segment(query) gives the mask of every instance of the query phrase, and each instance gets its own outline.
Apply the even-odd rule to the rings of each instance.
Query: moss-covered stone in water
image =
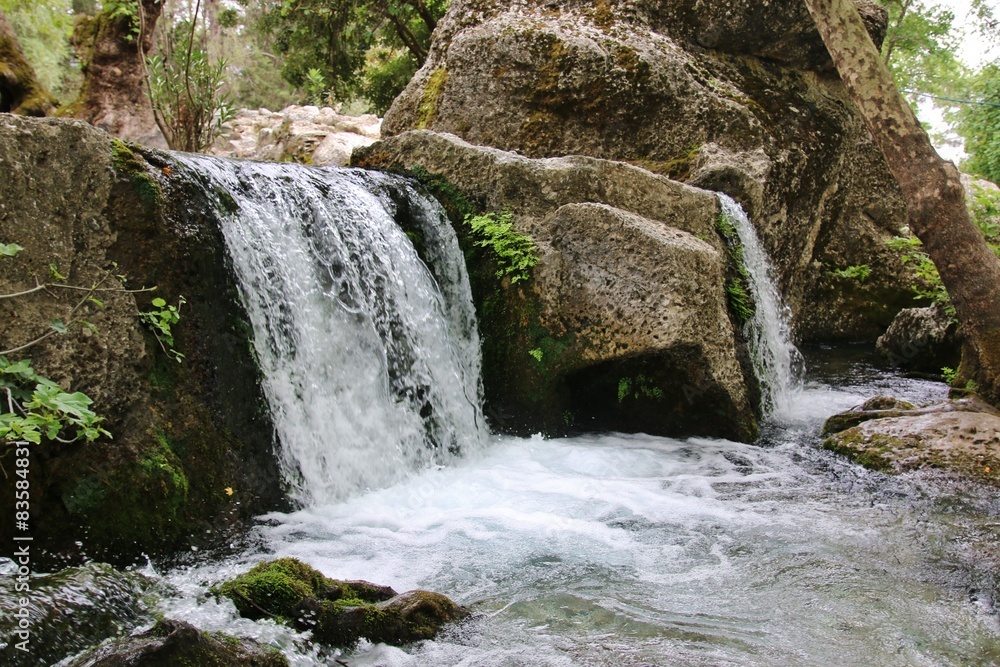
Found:
[[[340,581],[327,578],[311,567],[294,559],[285,558],[259,564],[246,573],[213,589],[213,593],[231,598],[242,616],[254,619],[273,617],[302,631],[312,631],[315,641],[332,646],[351,646],[363,637],[375,642],[398,644],[433,637],[443,623],[459,619],[465,615],[465,611],[443,595],[422,591],[398,595],[390,588],[359,581]]]
[[[259,564],[246,573],[218,587],[215,592],[231,599],[242,616],[256,620],[267,616],[286,618],[291,618],[294,612],[307,597],[317,596],[317,584],[321,589],[326,588],[323,575],[307,565],[291,558],[285,558]]]

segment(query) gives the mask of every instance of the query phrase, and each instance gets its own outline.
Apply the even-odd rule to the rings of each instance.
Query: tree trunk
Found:
[[[880,148],[906,199],[911,229],[922,242],[927,253],[936,265],[954,306],[965,342],[960,377],[976,381],[983,395],[994,402],[1000,401],[1000,262],[987,245],[983,236],[969,218],[958,171],[953,164],[940,159],[911,109],[897,89],[888,70],[869,37],[852,0],[805,0],[842,80]]]
[[[31,116],[45,116],[50,114],[56,109],[56,99],[38,82],[35,72],[26,59],[18,40],[4,12],[0,8],[0,112],[14,113]]]
[[[84,80],[80,95],[63,113],[86,121],[120,138],[166,149],[166,142],[155,121],[146,88],[144,59],[152,43],[155,26],[163,8],[162,0],[138,0],[141,11],[141,32],[136,34],[132,21],[127,17],[112,18],[106,9],[81,27],[86,33],[81,45],[85,55]]]

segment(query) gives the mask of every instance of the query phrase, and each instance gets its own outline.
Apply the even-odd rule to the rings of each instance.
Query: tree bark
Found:
[[[33,69],[26,59],[19,42],[4,12],[0,9],[0,112],[14,113],[31,116],[44,116],[52,114],[56,107],[56,100],[39,82]]]
[[[983,236],[969,218],[958,171],[952,163],[942,160],[933,148],[926,133],[893,82],[891,75],[867,33],[852,0],[804,0],[811,14],[844,84],[860,111],[906,199],[911,230],[922,242],[925,250],[936,265],[954,306],[964,339],[963,358],[960,377],[975,381],[983,395],[994,402],[1000,401],[1000,262],[987,245]]]
[[[141,11],[140,34],[135,34],[132,22],[126,17],[112,18],[106,9],[82,27],[88,35],[81,45],[85,53],[84,81],[79,98],[61,113],[84,120],[120,138],[160,148],[167,148],[166,142],[155,121],[146,86],[144,59],[152,44],[155,26],[163,8],[162,0],[138,0]]]

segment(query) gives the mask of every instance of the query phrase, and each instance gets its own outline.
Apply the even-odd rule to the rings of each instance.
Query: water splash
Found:
[[[254,343],[281,446],[281,463],[293,499],[303,504],[332,502],[364,490],[387,486],[418,468],[445,463],[463,451],[480,448],[487,438],[482,413],[479,342],[469,282],[456,238],[441,207],[416,192],[403,178],[357,170],[323,169],[186,156],[181,160],[197,171],[215,197],[222,228],[254,332]],[[397,220],[407,219],[422,238],[430,267],[422,261]]]
[[[750,286],[756,306],[755,313],[743,330],[750,349],[755,370],[761,385],[763,416],[781,422],[793,413],[793,396],[801,390],[801,381],[804,371],[802,356],[791,340],[790,311],[783,301],[776,282],[774,268],[760,243],[753,226],[740,204],[725,194],[718,194],[724,216],[735,226],[743,250],[743,258],[750,280]]]

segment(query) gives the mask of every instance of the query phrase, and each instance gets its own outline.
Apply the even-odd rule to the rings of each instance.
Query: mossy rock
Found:
[[[413,591],[400,595],[390,588],[362,581],[342,581],[330,579],[297,559],[283,558],[259,564],[246,573],[213,589],[214,594],[230,598],[242,616],[255,620],[270,617],[303,631],[312,631],[314,640],[326,645],[340,647],[352,646],[361,638],[397,645],[414,641],[433,638],[443,624],[463,618],[467,612],[445,596],[427,591]]]

